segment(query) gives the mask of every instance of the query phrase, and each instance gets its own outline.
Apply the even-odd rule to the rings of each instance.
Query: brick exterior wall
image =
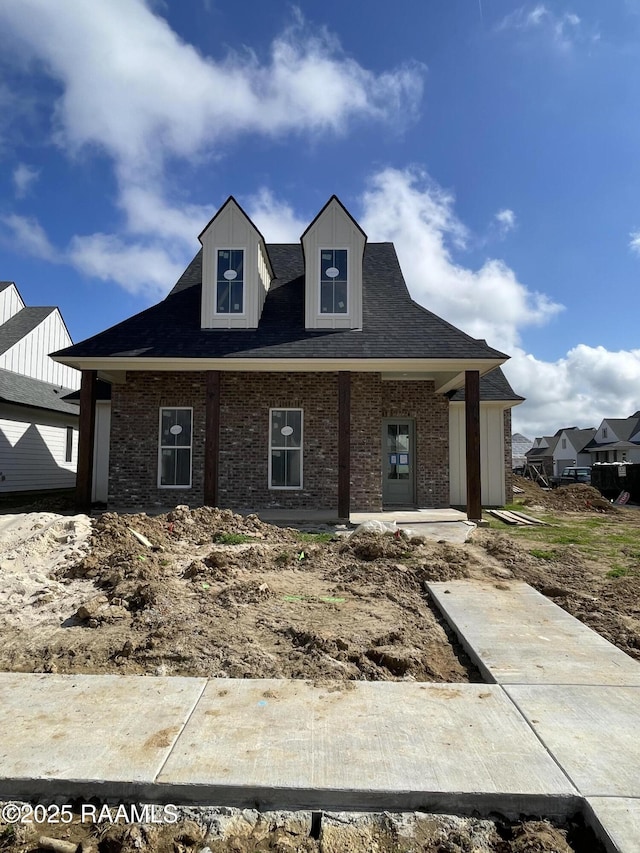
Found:
[[[403,417],[415,419],[417,467],[416,474],[416,500],[418,507],[449,507],[449,402],[447,398],[435,394],[433,382],[408,381],[404,382],[385,381],[381,383],[383,391],[382,412],[383,417]]]
[[[512,449],[512,417],[511,408],[504,409],[504,453],[505,475],[505,503],[509,504],[513,502],[513,472]]]
[[[338,373],[220,373],[220,439],[218,505],[235,509],[299,508],[304,509],[336,509],[338,473]],[[109,503],[122,507],[171,506],[182,502],[194,506],[203,504],[206,373],[164,373],[130,372],[124,385],[112,385],[112,415],[109,490]],[[448,399],[435,394],[432,382],[384,382],[378,373],[352,373],[351,378],[351,510],[379,511],[382,505],[382,419],[386,417],[407,417],[415,419],[417,464],[416,493],[417,505],[425,507],[449,506],[448,436]],[[269,408],[301,408],[303,412],[303,490],[272,490],[268,488]],[[157,486],[158,466],[159,407],[193,406],[192,488],[166,489]]]
[[[112,393],[109,488],[109,502],[123,507],[168,506],[183,503],[198,505],[203,503],[204,443],[205,431],[205,373],[163,373],[129,372],[125,385],[112,384]],[[158,489],[158,469],[159,407],[184,407],[193,407],[192,488]]]

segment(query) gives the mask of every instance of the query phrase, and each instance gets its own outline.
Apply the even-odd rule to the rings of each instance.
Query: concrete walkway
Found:
[[[640,850],[640,665],[611,644],[523,582],[480,583],[461,581],[453,583],[430,583],[429,592],[487,680],[502,685],[512,702],[585,800],[585,814],[611,852],[636,853]]]
[[[453,813],[498,812],[514,819],[525,813],[562,818],[583,810],[612,852],[635,853],[640,849],[640,746],[636,735],[640,725],[640,666],[523,583],[487,584],[460,581],[430,585],[430,592],[492,684],[355,683],[314,685],[304,681],[53,675],[0,672],[0,799],[61,800],[77,797],[169,803],[230,805],[286,809],[351,810],[428,810]]]

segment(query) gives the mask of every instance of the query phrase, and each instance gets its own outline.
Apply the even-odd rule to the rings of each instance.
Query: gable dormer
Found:
[[[274,276],[264,240],[261,234],[234,198],[230,196],[199,236],[203,248],[202,271],[201,328],[257,328],[267,292]]]
[[[20,295],[14,282],[5,281],[7,282],[0,282],[0,325],[4,323],[25,307],[25,304]]]
[[[614,442],[618,440],[618,438],[614,431],[610,422],[606,420],[603,420],[594,437],[597,444],[606,444]]]
[[[309,329],[362,329],[362,262],[367,236],[334,194],[303,234],[301,238],[305,263],[305,327]]]

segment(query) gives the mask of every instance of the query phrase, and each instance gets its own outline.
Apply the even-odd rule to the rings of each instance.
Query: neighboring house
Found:
[[[640,410],[625,419],[604,419],[596,431],[590,442],[585,446],[584,451],[589,454],[590,460],[589,464],[612,462],[624,462],[635,463],[640,462]]]
[[[81,457],[77,476],[80,503],[91,496],[97,376],[111,383],[111,429],[108,496],[111,504],[125,507],[211,504],[238,509],[332,510],[343,518],[356,509],[378,511],[384,506],[442,507],[466,501],[468,457],[470,501],[488,504],[503,504],[510,484],[511,434],[510,408],[521,401],[498,368],[508,357],[450,325],[410,299],[392,243],[367,243],[367,236],[334,195],[305,231],[299,244],[268,244],[235,200],[229,198],[200,235],[201,249],[165,300],[104,332],[54,354],[56,361],[83,370],[81,397]],[[470,456],[465,455],[465,424]]]
[[[535,437],[532,448],[525,455],[528,467],[539,474],[547,480],[554,475],[554,452],[559,439],[559,435]]]
[[[512,435],[512,460],[511,464],[513,469],[523,469],[526,463],[526,454],[533,446],[533,441],[520,433],[516,433]]]
[[[6,493],[74,487],[75,482],[78,442],[78,407],[62,399],[80,384],[80,373],[73,368],[54,362],[49,356],[50,352],[73,343],[57,307],[26,307],[14,282],[0,282],[0,494]]]
[[[594,437],[596,433],[596,428],[579,429],[575,426],[557,431],[558,441],[553,453],[554,463],[554,475],[559,477],[565,467],[581,467],[590,466],[593,462],[591,455],[585,448]]]

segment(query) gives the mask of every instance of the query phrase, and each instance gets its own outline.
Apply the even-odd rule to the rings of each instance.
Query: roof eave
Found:
[[[173,357],[153,358],[122,356],[101,357],[76,355],[66,355],[61,350],[51,356],[55,361],[80,370],[167,372],[194,372],[216,370],[227,372],[247,371],[252,372],[330,372],[347,369],[353,372],[400,372],[408,375],[422,373],[456,373],[461,387],[464,383],[464,372],[468,370],[479,370],[481,377],[508,359],[481,358],[468,359],[362,358],[349,359],[341,358],[315,358],[303,359],[281,358],[177,358]]]

